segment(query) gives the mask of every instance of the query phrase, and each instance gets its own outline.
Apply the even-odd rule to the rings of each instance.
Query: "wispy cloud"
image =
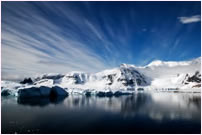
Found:
[[[178,17],[178,19],[179,19],[181,23],[186,24],[190,23],[199,22],[201,21],[201,16],[199,15],[193,15],[195,16],[185,17]]]
[[[156,7],[152,5],[148,7],[141,3],[135,2],[102,2],[102,4],[95,2],[2,2],[2,40],[1,45],[2,50],[1,54],[2,62],[2,79],[17,79],[28,76],[32,76],[36,74],[53,72],[62,73],[66,73],[70,71],[75,71],[95,72],[110,68],[119,66],[122,63],[127,63],[140,65],[144,65],[154,59],[173,58],[177,52],[182,52],[179,49],[184,40],[190,37],[190,35],[180,40],[179,44],[178,39],[180,34],[183,38],[185,33],[191,33],[186,31],[182,31],[183,27],[181,24],[175,22],[175,19],[163,19],[167,10],[163,13],[150,18],[150,14],[156,14]],[[190,23],[187,17],[178,17],[184,23]],[[199,20],[193,18],[201,18],[197,16],[192,16],[192,22]],[[122,7],[123,4],[127,4],[126,5]],[[170,15],[170,12],[166,13]]]
[[[30,76],[41,73],[55,72],[64,73],[71,71],[77,70],[88,72],[94,72],[117,66],[117,56],[114,52],[118,51],[112,42],[107,40],[106,37],[97,25],[92,21],[88,20],[88,18],[83,15],[81,11],[72,9],[71,6],[64,8],[64,6],[55,6],[45,2],[38,6],[35,6],[30,3],[18,3],[14,11],[13,6],[17,3],[3,3],[3,13],[4,11],[2,22],[2,78],[7,79],[11,78],[14,79],[26,76]],[[48,14],[57,15],[53,16],[59,19],[57,21],[51,20],[45,16],[45,14],[41,8],[43,7]],[[102,55],[98,54],[102,51]],[[9,67],[13,67],[13,69],[7,68]]]

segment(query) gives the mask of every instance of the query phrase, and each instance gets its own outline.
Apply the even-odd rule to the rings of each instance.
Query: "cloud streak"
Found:
[[[181,23],[186,24],[198,22],[202,21],[201,20],[201,16],[199,15],[193,15],[195,16],[185,17],[178,17],[178,19],[179,19]]]
[[[113,51],[117,51],[111,42],[107,40],[103,34],[93,22],[90,22],[87,17],[81,16],[81,12],[75,11],[69,7],[64,8],[63,6],[51,7],[53,5],[43,2],[38,8],[43,7],[48,13],[58,13],[53,17],[58,17],[58,21],[62,20],[67,22],[62,22],[58,23],[43,16],[43,12],[38,9],[30,3],[21,3],[22,5],[17,7],[14,14],[13,8],[11,7],[18,3],[4,3],[3,7],[5,12],[2,23],[2,79],[8,79],[12,78],[12,73],[15,80],[17,78],[15,74],[18,74],[19,78],[26,76],[32,76],[36,74],[54,72],[64,73],[77,70],[88,72],[94,72],[113,67],[113,66],[117,65],[116,57],[113,53]],[[101,57],[96,51],[98,50],[104,52]],[[14,69],[8,69],[8,67],[14,67]],[[28,11],[28,7],[32,9]],[[63,24],[63,27],[59,26]]]
[[[144,8],[144,4],[132,2],[102,2],[102,4],[95,2],[2,2],[2,40],[1,45],[2,55],[2,79],[15,80],[34,75],[44,73],[66,73],[72,71],[97,72],[105,69],[119,66],[119,64],[124,63],[143,65],[154,59],[160,59],[168,56],[168,52],[170,52],[169,56],[174,56],[176,50],[180,47],[183,40],[189,38],[184,38],[177,42],[179,37],[182,37],[181,32],[182,25],[175,22],[178,15],[173,19],[167,18],[168,20],[161,18],[166,16],[164,12],[160,18],[159,15],[149,16],[156,8],[155,6],[150,9],[147,7]],[[173,48],[171,52],[167,50],[171,48]],[[162,12],[158,11],[155,15]]]

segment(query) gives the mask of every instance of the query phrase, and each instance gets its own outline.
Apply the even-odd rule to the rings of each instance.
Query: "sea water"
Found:
[[[146,93],[144,92],[140,92],[133,95],[127,95],[115,97],[103,97],[79,95],[70,95],[65,98],[60,97],[56,99],[43,98],[19,99],[16,97],[1,97],[1,129],[2,133],[55,133],[96,133],[120,133],[124,134],[131,133],[201,133],[201,98],[200,93],[181,93],[159,92]]]

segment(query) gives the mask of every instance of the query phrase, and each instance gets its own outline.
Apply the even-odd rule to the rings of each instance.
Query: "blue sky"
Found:
[[[54,73],[66,73],[70,71],[75,71],[96,72],[101,70],[119,66],[121,63],[134,64],[138,66],[145,65],[154,60],[174,61],[189,60],[201,56],[201,35],[200,8],[201,10],[200,2],[173,2],[168,2],[2,2],[2,45],[2,79],[16,79],[37,74],[53,72]]]

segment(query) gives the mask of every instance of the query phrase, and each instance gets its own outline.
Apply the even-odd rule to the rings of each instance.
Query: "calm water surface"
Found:
[[[126,133],[197,133],[201,133],[201,98],[200,93],[164,93],[138,93],[130,96],[110,97],[98,97],[94,96],[88,97],[80,95],[71,95],[66,98],[50,99],[44,98],[24,100],[11,97],[1,97],[1,127],[2,133]]]

